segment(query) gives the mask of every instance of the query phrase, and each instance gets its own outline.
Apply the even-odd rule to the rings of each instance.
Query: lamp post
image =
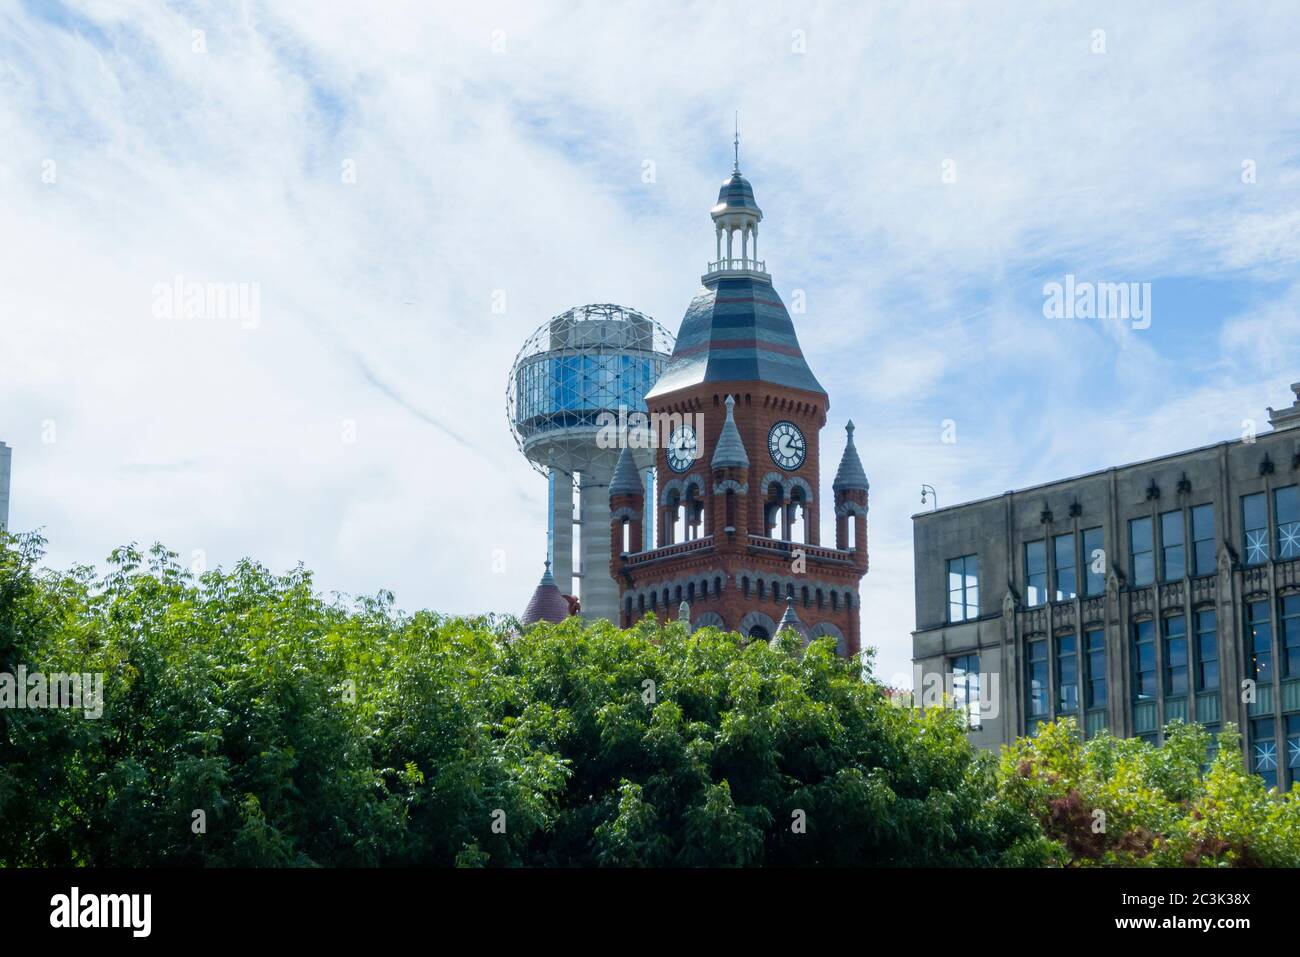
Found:
[[[927,504],[927,493],[933,500],[933,509],[937,510],[938,505],[937,500],[937,493],[932,485],[922,484],[921,504]]]

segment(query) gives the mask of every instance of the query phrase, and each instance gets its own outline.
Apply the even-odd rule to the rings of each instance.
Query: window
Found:
[[[1134,683],[1134,700],[1145,700],[1154,699],[1156,695],[1156,677],[1154,621],[1134,622],[1132,628]]]
[[[1281,599],[1280,606],[1279,635],[1279,648],[1284,678],[1300,677],[1300,595],[1290,595]]]
[[[1269,559],[1269,540],[1267,522],[1267,507],[1264,493],[1242,496],[1243,538],[1243,548],[1246,565],[1258,565]]]
[[[1277,530],[1276,541],[1277,555],[1279,559],[1300,558],[1300,497],[1297,486],[1293,485],[1274,490],[1274,518]]]
[[[1194,574],[1199,575],[1212,574],[1215,570],[1215,538],[1213,506],[1209,504],[1194,506],[1191,512],[1193,547]]]
[[[1026,600],[1029,607],[1042,604],[1046,601],[1047,587],[1047,576],[1045,542],[1041,540],[1024,544],[1024,556],[1026,583]]]
[[[974,654],[956,657],[952,663],[952,685],[953,705],[960,712],[964,713],[969,728],[979,728],[980,722],[979,656]]]
[[[1048,709],[1048,675],[1047,644],[1045,638],[1027,642],[1026,656],[1027,672],[1027,713],[1030,718],[1046,717]]]
[[[1078,655],[1075,635],[1071,634],[1056,637],[1057,654],[1056,667],[1057,713],[1077,713],[1079,701],[1078,682]]]
[[[1284,717],[1286,740],[1286,752],[1285,756],[1287,771],[1286,783],[1288,787],[1295,784],[1300,783],[1300,715],[1291,714]]]
[[[948,610],[948,622],[958,622],[976,619],[979,615],[978,578],[978,569],[977,556],[970,555],[947,560],[949,605]]]
[[[1082,556],[1086,571],[1084,579],[1084,594],[1090,596],[1103,594],[1105,589],[1106,567],[1103,533],[1102,528],[1083,529],[1082,536],[1083,554]]]
[[[1209,734],[1210,738],[1208,743],[1205,763],[1202,766],[1202,773],[1208,773],[1210,766],[1215,759],[1218,753],[1218,739],[1217,737],[1221,730],[1221,726],[1217,723],[1208,723],[1203,726]]]
[[[1180,510],[1161,513],[1160,518],[1162,556],[1162,580],[1167,582],[1181,580],[1186,575],[1186,567],[1183,512]]]
[[[1269,618],[1269,603],[1265,600],[1248,601],[1246,608],[1246,629],[1248,660],[1247,673],[1257,684],[1271,682],[1273,674],[1271,635],[1271,624]]]
[[[1163,619],[1162,626],[1164,645],[1164,690],[1166,695],[1185,695],[1188,690],[1188,656],[1185,618],[1180,615]]]
[[[1152,519],[1148,518],[1130,519],[1129,524],[1132,581],[1135,586],[1151,585],[1154,580],[1154,551]]]
[[[1217,613],[1213,610],[1205,610],[1194,613],[1194,624],[1196,632],[1197,674],[1196,686],[1198,691],[1218,690],[1219,684],[1219,666],[1217,650]]]
[[[1269,718],[1251,721],[1252,749],[1252,769],[1263,778],[1268,787],[1276,787],[1277,781],[1278,758],[1276,743],[1276,732],[1274,720]]]
[[[1077,577],[1075,539],[1073,533],[1054,536],[1055,578],[1055,601],[1074,599],[1077,593]]]
[[[1088,709],[1103,708],[1107,702],[1105,635],[1103,629],[1085,631],[1084,646],[1086,657],[1085,702]]]

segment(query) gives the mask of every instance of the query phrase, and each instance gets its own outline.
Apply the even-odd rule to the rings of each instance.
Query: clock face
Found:
[[[675,472],[684,472],[690,468],[697,458],[697,438],[693,429],[688,426],[681,426],[671,433],[666,451],[668,465]]]
[[[785,470],[795,470],[803,464],[806,454],[806,444],[804,436],[797,426],[787,421],[781,421],[774,424],[769,432],[768,449],[773,462]]]

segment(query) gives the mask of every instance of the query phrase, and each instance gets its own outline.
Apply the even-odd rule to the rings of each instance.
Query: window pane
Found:
[[[1180,695],[1187,693],[1188,661],[1185,620],[1181,615],[1163,619],[1164,643],[1165,691],[1166,695]]]
[[[1026,677],[1027,703],[1027,714],[1032,717],[1046,716],[1048,709],[1048,668],[1046,640],[1040,639],[1027,643],[1026,656],[1027,673]]]
[[[1131,549],[1131,569],[1134,584],[1138,586],[1150,585],[1154,580],[1153,526],[1150,517],[1129,520],[1129,526]]]
[[[1215,570],[1214,523],[1212,506],[1207,504],[1194,507],[1192,511],[1192,525],[1194,545],[1194,574],[1199,575],[1212,574]]]
[[[1062,713],[1072,713],[1078,711],[1078,679],[1076,646],[1074,634],[1057,637],[1057,695],[1058,699],[1057,710]]]
[[[1300,596],[1292,595],[1283,598],[1280,603],[1279,637],[1283,671],[1283,677],[1300,677]]]
[[[1268,601],[1252,601],[1247,604],[1246,613],[1246,639],[1248,659],[1248,674],[1258,683],[1271,682],[1273,673],[1271,643],[1272,637]]]
[[[1275,724],[1272,718],[1255,720],[1251,722],[1252,747],[1251,752],[1252,770],[1263,778],[1269,787],[1277,786],[1278,759]]]
[[[1243,548],[1246,565],[1261,564],[1269,559],[1269,539],[1267,525],[1267,509],[1264,492],[1242,497],[1243,535]]]
[[[1085,648],[1087,655],[1086,702],[1088,709],[1104,707],[1107,699],[1106,680],[1105,636],[1103,630],[1092,630],[1085,633]]]
[[[1083,557],[1085,568],[1085,595],[1101,595],[1105,589],[1105,579],[1106,561],[1102,528],[1093,528],[1082,531]]]
[[[1275,489],[1275,520],[1277,527],[1277,535],[1276,544],[1278,557],[1283,559],[1300,557],[1300,498],[1297,494],[1297,486]]]
[[[1211,609],[1195,613],[1196,631],[1197,671],[1197,690],[1216,690],[1219,686],[1217,643],[1217,613]]]
[[[1184,539],[1183,514],[1181,510],[1162,513],[1160,517],[1162,553],[1162,572],[1164,581],[1173,581],[1183,578],[1186,573]]]
[[[1073,599],[1077,592],[1075,541],[1073,534],[1065,534],[1054,537],[1054,556],[1056,568],[1056,601]]]
[[[953,661],[952,669],[953,675],[953,706],[966,716],[968,727],[975,728],[980,726],[979,656],[974,654],[956,657]]]
[[[1144,700],[1154,698],[1156,694],[1156,682],[1154,622],[1146,621],[1132,624],[1134,675],[1134,695],[1136,700]]]
[[[1041,541],[1026,543],[1025,547],[1026,601],[1031,607],[1046,602],[1047,592],[1046,557],[1045,542]]]
[[[948,618],[950,622],[958,622],[978,618],[978,592],[977,557],[972,555],[947,560],[948,597],[949,605]]]

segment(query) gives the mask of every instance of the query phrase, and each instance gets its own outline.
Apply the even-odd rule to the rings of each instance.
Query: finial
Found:
[[[733,144],[734,151],[733,174],[737,175],[740,173],[738,155],[739,145],[738,120],[738,109],[735,113],[735,132]]]
[[[846,430],[848,437],[848,442],[851,444],[853,440],[853,435],[855,427],[852,421],[848,419],[846,426]]]
[[[725,401],[725,404],[729,414],[731,414],[735,404],[735,399],[731,394],[727,394]]]

